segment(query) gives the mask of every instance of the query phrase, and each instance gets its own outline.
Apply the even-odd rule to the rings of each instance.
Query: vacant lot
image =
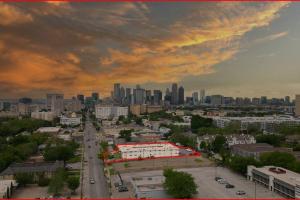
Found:
[[[180,171],[184,171],[190,173],[194,177],[196,182],[198,186],[198,195],[195,197],[202,198],[255,198],[255,192],[257,198],[283,198],[275,193],[268,190],[264,187],[260,185],[254,183],[249,181],[244,177],[232,172],[226,168],[217,167],[200,167],[198,168],[190,168],[180,169]],[[127,182],[130,182],[131,177],[140,176],[145,176],[162,175],[162,170],[157,170],[155,171],[146,171],[133,173],[133,172],[129,173],[125,173],[121,174],[122,178]],[[219,176],[226,179],[229,183],[235,185],[235,188],[229,189],[225,188],[225,185],[220,184],[214,180],[215,176]],[[247,194],[242,196],[236,195],[237,190],[244,190]]]
[[[179,168],[191,168],[203,166],[212,166],[215,164],[214,163],[206,158],[199,156],[201,157],[196,157],[176,158],[164,158],[147,160],[135,161],[131,161],[119,163],[115,163],[114,162],[113,167],[116,171],[123,172],[129,172],[133,171],[134,172],[138,171],[157,170],[162,169],[166,167]]]

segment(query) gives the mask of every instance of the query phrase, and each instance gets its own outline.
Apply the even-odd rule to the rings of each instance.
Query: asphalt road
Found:
[[[99,146],[99,138],[97,137],[96,130],[92,123],[91,123],[89,119],[87,119],[85,127],[84,141],[85,147],[84,161],[85,161],[84,165],[83,194],[84,198],[108,198],[110,197],[106,176],[105,178],[104,173],[103,169],[104,169],[103,161],[98,158]],[[94,179],[95,183],[91,185],[90,180],[91,178]],[[98,144],[95,143],[97,142]]]

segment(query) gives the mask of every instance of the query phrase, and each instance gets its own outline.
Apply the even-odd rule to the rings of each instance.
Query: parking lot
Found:
[[[198,168],[193,168],[177,169],[180,171],[184,171],[190,173],[194,177],[196,182],[198,186],[198,193],[196,197],[201,198],[263,198],[284,198],[260,185],[253,182],[249,181],[244,177],[233,172],[226,168],[218,167],[200,167]],[[129,173],[125,173],[121,174],[122,178],[127,182],[129,182],[131,177],[136,176],[147,176],[162,175],[162,170],[158,170],[156,171],[148,171]],[[214,180],[216,175],[223,178],[229,183],[235,186],[234,188],[225,188],[225,184],[221,184]],[[245,191],[246,195],[237,195],[236,192],[240,190]]]
[[[117,163],[112,164],[115,170],[120,172],[121,173],[131,172],[144,171],[156,170],[160,170],[166,167],[177,168],[189,168],[213,166],[214,164],[213,162],[204,157],[200,156],[191,156],[193,157],[172,158],[163,158],[146,160],[132,161]]]

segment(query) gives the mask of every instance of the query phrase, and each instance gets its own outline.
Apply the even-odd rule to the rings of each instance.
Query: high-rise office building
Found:
[[[224,97],[223,99],[223,103],[226,105],[232,105],[234,102],[234,98],[232,97]]]
[[[99,99],[99,93],[95,92],[94,91],[91,95],[92,98],[96,103]]]
[[[159,90],[155,90],[153,91],[154,95],[153,93],[154,99],[153,97],[154,105],[160,105],[162,100],[162,92]]]
[[[255,105],[259,105],[260,103],[260,98],[254,98],[256,97],[252,98],[252,104]]]
[[[223,96],[221,95],[212,95],[210,98],[211,104],[216,106],[224,104],[223,103]]]
[[[64,109],[64,95],[62,94],[47,94],[46,97],[46,108],[50,110],[56,114],[57,115],[61,113]]]
[[[171,93],[169,89],[170,88],[167,88],[165,94],[164,100],[167,102],[171,103]]]
[[[118,103],[124,103],[125,99],[125,94],[126,96],[124,87],[121,87],[120,90],[120,102]]]
[[[24,97],[19,99],[19,103],[27,104],[31,104],[32,103],[32,99],[30,98]]]
[[[291,104],[290,103],[290,96],[285,96],[284,103],[287,105]]]
[[[184,105],[184,89],[181,85],[178,90],[178,104],[182,105],[183,103]]]
[[[244,98],[242,97],[236,97],[236,101],[235,99],[236,105],[242,106],[240,105],[244,105]]]
[[[198,92],[193,92],[192,96],[193,100],[193,104],[196,105],[198,104],[199,100]]]
[[[177,83],[173,83],[172,85],[171,100],[171,104],[173,105],[177,105],[178,103],[178,88]]]
[[[135,103],[136,104],[144,104],[145,102],[145,91],[144,89],[139,86],[141,85],[137,85],[135,91],[134,89],[135,97],[134,95]]]
[[[131,88],[126,88],[125,90],[125,94],[126,104],[131,104],[131,98],[132,100],[131,95]]]
[[[266,96],[261,96],[260,100],[260,104],[264,104],[263,105],[267,104],[268,100]]]
[[[151,104],[151,90],[147,90],[145,91],[146,97],[146,102],[147,104]]]
[[[82,104],[84,104],[84,95],[80,94],[79,95],[78,93],[77,98],[81,103]]]
[[[300,115],[300,95],[296,95],[295,100],[295,114],[298,118]]]
[[[205,91],[206,90],[202,89],[200,91],[200,101],[201,103],[205,103]]]
[[[121,98],[120,100],[120,93],[121,93],[120,89],[121,91],[120,87],[120,83],[115,83],[114,85],[114,89],[113,96],[115,101],[120,102]]]

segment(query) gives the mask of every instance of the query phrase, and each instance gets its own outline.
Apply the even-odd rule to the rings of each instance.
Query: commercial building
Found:
[[[138,86],[137,84],[136,89],[134,89],[134,103],[137,104],[145,104],[145,95],[146,97],[145,93],[145,89],[141,88],[139,84]]]
[[[178,88],[177,83],[173,83],[172,85],[171,100],[171,104],[173,105],[177,105],[178,103]]]
[[[46,120],[47,121],[51,121],[53,120],[55,116],[54,112],[46,111],[35,111],[37,112],[32,112],[31,114],[31,118],[38,119]]]
[[[78,100],[82,103],[80,104],[84,104],[84,95],[82,94],[78,94],[77,96],[77,100]]]
[[[141,199],[158,198],[170,198],[170,197],[166,192],[164,189],[163,185],[165,178],[166,177],[158,175],[156,176],[144,176],[132,177],[131,179],[131,183],[132,183],[135,196],[135,198]]]
[[[221,95],[212,95],[211,98],[211,104],[215,106],[222,105],[223,103],[223,96]]]
[[[259,160],[261,154],[271,152],[277,152],[275,151],[282,152],[287,152],[292,153],[292,148],[278,147],[274,147],[271,145],[264,143],[257,143],[255,144],[240,144],[232,145],[231,148],[231,153],[234,155],[236,155],[244,157],[252,157],[258,160]]]
[[[68,115],[64,115],[60,116],[60,124],[69,126],[73,126],[80,125],[81,123],[81,117],[80,115],[76,115],[76,113],[72,112],[74,113],[72,113]]]
[[[95,106],[96,119],[107,119],[116,117],[123,116],[127,117],[128,115],[128,107],[115,106],[109,105],[99,105],[101,104]]]
[[[53,112],[57,115],[59,115],[63,110],[64,112],[64,95],[62,94],[47,94],[46,97],[46,107],[47,109],[52,111]]]
[[[184,89],[181,85],[178,90],[178,104],[180,105],[184,104]]]
[[[162,101],[162,92],[159,90],[154,90],[153,93],[154,93],[153,96],[153,104],[156,105],[160,105]]]
[[[115,101],[120,102],[121,100],[121,94],[120,87],[120,83],[115,83],[114,86],[113,97]]]
[[[117,145],[118,148],[121,153],[122,160],[123,159],[129,159],[146,158],[150,158],[152,157],[156,158],[163,157],[168,157],[179,156],[179,152],[180,148],[173,144],[168,142],[159,142],[157,143],[146,143],[126,144],[121,144]]]
[[[296,95],[295,100],[295,114],[298,118],[300,115],[300,95]]]
[[[193,104],[196,105],[197,105],[199,101],[199,97],[198,92],[194,92],[192,95],[193,100]]]
[[[205,103],[205,91],[206,90],[202,89],[200,91],[200,103],[203,103],[201,104]]]
[[[283,168],[272,166],[266,166],[258,168],[254,166],[248,166],[247,171],[247,177],[248,179],[264,186],[270,190],[275,192],[285,197],[290,198],[300,198],[300,174],[294,172]]]

